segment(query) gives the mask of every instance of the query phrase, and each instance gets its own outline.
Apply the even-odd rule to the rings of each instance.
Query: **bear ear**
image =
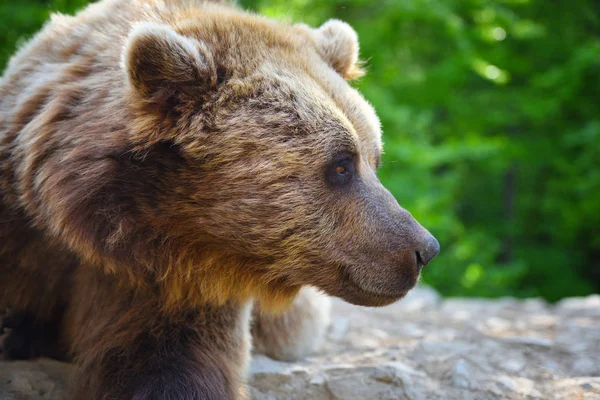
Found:
[[[153,103],[163,103],[173,98],[195,97],[216,84],[217,80],[217,73],[212,55],[205,44],[197,40],[180,35],[168,26],[154,23],[143,23],[135,26],[128,37],[123,54],[123,64],[130,84],[140,97],[146,101]]]
[[[334,19],[330,19],[315,31],[314,37],[316,41],[318,49],[325,61],[345,79],[350,80],[358,78],[364,75],[364,71],[361,67],[361,63],[358,58],[359,54],[359,47],[357,34],[351,26],[344,22]]]

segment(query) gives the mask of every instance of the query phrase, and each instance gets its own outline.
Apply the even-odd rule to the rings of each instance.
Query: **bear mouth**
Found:
[[[403,298],[414,285],[413,285],[407,290],[400,290],[396,293],[381,293],[365,288],[357,282],[349,271],[351,267],[346,265],[339,266],[340,274],[340,278],[338,293],[335,295],[355,305],[368,306],[383,306],[391,304]]]

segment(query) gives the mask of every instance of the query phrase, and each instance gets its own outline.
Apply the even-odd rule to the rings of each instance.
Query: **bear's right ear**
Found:
[[[155,23],[143,23],[135,26],[128,37],[123,54],[123,64],[131,85],[140,97],[147,102],[156,103],[163,103],[174,97],[179,98],[186,95],[194,98],[217,83],[217,72],[212,55],[205,44],[197,40],[180,35],[168,26]]]
[[[344,22],[334,19],[330,19],[317,29],[313,31],[313,36],[316,42],[318,49],[325,61],[345,79],[348,80],[359,78],[364,75],[364,71],[359,60],[359,46],[357,34],[351,26]]]

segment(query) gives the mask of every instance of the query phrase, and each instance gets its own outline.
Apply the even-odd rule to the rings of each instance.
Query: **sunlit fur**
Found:
[[[384,305],[401,298],[418,280],[414,249],[426,233],[377,181],[375,171],[382,149],[379,122],[371,106],[346,81],[362,75],[356,35],[347,24],[333,20],[316,29],[273,21],[218,2],[171,0],[106,0],[92,5],[73,17],[57,15],[12,58],[0,84],[0,307],[58,327],[56,347],[78,362],[83,372],[74,389],[73,398],[148,398],[157,393],[173,393],[172,398],[244,398],[242,381],[248,358],[248,324],[251,300],[264,311],[286,310],[304,285],[313,285],[357,304]],[[342,191],[330,188],[323,174],[339,153],[351,153],[357,165],[357,184]],[[277,354],[298,356],[294,350]]]
[[[304,287],[299,293],[290,309],[283,313],[276,313],[262,312],[259,307],[255,307],[252,323],[253,343],[253,351],[264,354],[276,359],[288,361],[295,361],[313,353],[319,348],[325,338],[326,330],[329,326],[331,305],[330,298],[320,293],[312,287]]]

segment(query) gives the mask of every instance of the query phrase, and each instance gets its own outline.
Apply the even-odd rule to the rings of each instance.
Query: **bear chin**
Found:
[[[342,271],[335,284],[322,286],[323,290],[330,295],[340,298],[354,305],[372,307],[381,307],[389,305],[403,298],[418,282],[420,278],[420,273],[410,276],[409,284],[405,284],[394,293],[379,293],[365,288],[361,285],[357,283],[347,271]]]
[[[357,290],[353,291],[348,290],[340,297],[344,300],[354,305],[360,306],[373,307],[381,307],[386,306],[392,304],[401,299],[408,293],[408,291],[394,296],[390,296],[378,294],[360,289],[357,288]]]

